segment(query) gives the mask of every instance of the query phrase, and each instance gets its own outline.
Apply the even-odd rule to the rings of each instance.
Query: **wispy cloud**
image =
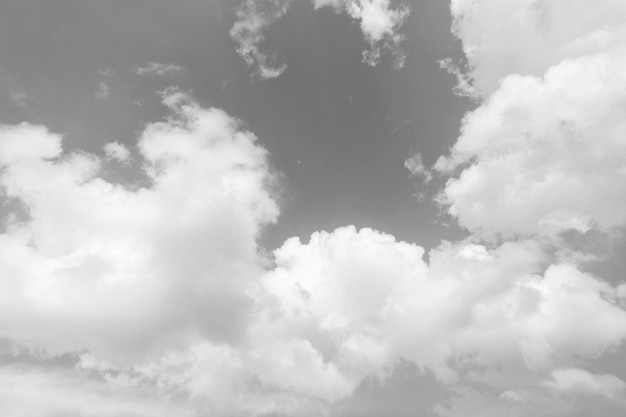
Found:
[[[98,71],[98,75],[105,78],[111,78],[115,75],[115,71],[111,68],[108,68],[108,67],[104,69]]]
[[[402,47],[404,36],[400,33],[400,29],[409,15],[411,9],[406,5],[393,7],[389,0],[360,0],[356,1],[338,0],[312,0],[316,9],[326,6],[332,7],[339,13],[344,12],[360,22],[361,30],[369,46],[363,53],[363,62],[369,65],[374,66],[378,64],[382,53],[387,50],[393,57],[394,66],[399,69],[404,66],[406,56]],[[268,55],[265,49],[265,32],[271,24],[286,14],[292,4],[292,0],[246,0],[237,10],[237,19],[230,32],[232,37],[238,44],[238,52],[247,63],[261,79],[275,78],[281,75],[287,68],[287,64],[283,63],[274,55]]]
[[[382,52],[387,51],[392,55],[394,64],[397,69],[404,67],[406,56],[402,46],[405,39],[400,30],[410,13],[409,5],[392,6],[390,0],[314,0],[315,8],[327,6],[334,7],[337,12],[345,11],[353,18],[359,21],[362,33],[369,46],[363,53],[363,62],[371,66],[375,66],[379,63]]]
[[[167,63],[167,64],[155,62],[152,62],[145,66],[139,66],[135,68],[135,73],[139,75],[149,75],[162,77],[165,76],[170,76],[179,73],[183,70],[181,66],[173,63]]]
[[[127,163],[130,162],[131,155],[129,149],[125,146],[116,141],[116,142],[107,143],[104,147],[105,154],[108,159],[115,160],[119,162]]]
[[[264,32],[273,22],[286,14],[293,0],[246,0],[236,11],[237,19],[230,31],[230,35],[238,45],[237,51],[249,67],[253,68],[256,75],[262,79],[276,78],[285,71],[287,67],[285,63],[280,63],[276,57],[268,56],[266,52],[262,50],[262,45],[265,40]]]
[[[105,82],[101,80],[98,84],[98,87],[95,93],[95,97],[100,100],[106,99],[110,96],[111,92],[110,86]]]
[[[16,105],[20,107],[23,107],[27,105],[28,95],[24,93],[19,91],[15,91],[10,94],[10,100]]]
[[[411,176],[417,177],[421,177],[427,183],[432,181],[432,172],[426,168],[422,160],[422,153],[417,153],[404,161],[404,167],[410,172]]]

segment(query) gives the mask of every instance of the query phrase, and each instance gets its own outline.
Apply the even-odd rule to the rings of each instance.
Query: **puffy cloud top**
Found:
[[[515,0],[504,2],[496,0],[451,0],[451,9],[454,20],[454,31],[462,42],[470,67],[470,73],[479,94],[487,95],[497,89],[500,81],[511,74],[542,76],[550,67],[566,59],[572,59],[609,50],[620,49],[626,46],[626,4],[619,0],[601,0],[591,3],[585,0]]]
[[[567,61],[551,68],[543,78],[516,75],[506,78],[499,89],[480,107],[465,117],[460,138],[452,149],[452,156],[438,160],[437,167],[443,171],[465,166],[459,177],[448,182],[443,195],[451,213],[463,227],[485,236],[505,236],[551,234],[571,229],[583,233],[595,227],[606,231],[623,226],[626,222],[624,211],[626,191],[626,143],[623,139],[626,127],[620,105],[624,98],[626,75],[623,70],[626,55],[621,53],[596,55]]]

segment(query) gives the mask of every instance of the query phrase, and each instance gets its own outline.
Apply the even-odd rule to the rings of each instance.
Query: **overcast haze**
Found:
[[[414,416],[615,417],[626,415],[626,285],[624,277],[626,202],[626,2],[619,0],[185,0],[3,0],[0,5],[0,415],[12,417]]]

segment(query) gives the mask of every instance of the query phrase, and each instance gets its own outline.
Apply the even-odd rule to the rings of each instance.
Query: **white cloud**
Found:
[[[411,176],[418,177],[422,177],[426,183],[432,181],[432,175],[431,171],[424,166],[421,153],[417,153],[404,161],[404,167],[410,172]]]
[[[618,106],[625,99],[626,79],[623,68],[626,63],[626,54],[610,55],[604,54],[565,62],[551,68],[543,78],[516,76],[506,78],[499,89],[480,107],[465,117],[460,138],[454,146],[450,157],[440,159],[436,166],[442,171],[464,166],[460,175],[447,183],[443,196],[452,215],[458,218],[460,224],[472,231],[486,236],[501,235],[507,237],[522,235],[552,234],[571,229],[584,233],[593,227],[606,231],[626,225],[626,147],[623,140],[626,125]]]
[[[410,12],[409,6],[404,5],[393,8],[389,0],[313,0],[316,8],[327,6],[334,7],[339,13],[342,9],[353,18],[359,21],[363,35],[369,45],[369,49],[363,52],[363,62],[371,66],[378,65],[383,49],[389,51],[394,59],[394,66],[399,69],[403,67],[406,57],[402,47],[404,36],[400,33],[400,29],[408,17]]]
[[[269,57],[262,49],[262,45],[265,40],[264,33],[273,22],[285,15],[293,0],[246,0],[236,11],[237,19],[230,31],[230,35],[238,45],[237,51],[249,67],[252,67],[256,75],[263,79],[276,78],[287,69],[286,64],[279,63],[275,57]]]
[[[0,127],[0,187],[4,197],[17,200],[25,211],[8,222],[0,240],[0,337],[37,348],[45,359],[33,359],[24,354],[0,355],[0,411],[11,416],[84,415],[283,415],[306,416],[332,415],[332,404],[351,396],[363,379],[373,375],[384,381],[401,359],[433,375],[452,395],[433,411],[442,416],[560,416],[619,407],[623,416],[624,382],[616,376],[593,373],[593,361],[623,343],[626,336],[626,285],[616,287],[551,256],[544,239],[568,230],[614,230],[624,226],[624,131],[622,112],[625,55],[619,50],[619,30],[605,23],[614,20],[606,9],[587,17],[582,0],[570,3],[577,16],[570,32],[561,30],[547,11],[566,2],[535,2],[533,8],[548,16],[542,30],[527,1],[513,1],[511,23],[493,32],[492,10],[501,11],[501,2],[454,0],[452,10],[472,68],[470,76],[485,102],[465,118],[461,136],[449,156],[438,161],[438,171],[460,174],[448,182],[441,196],[450,213],[473,234],[464,241],[442,244],[431,251],[374,230],[349,227],[313,234],[309,242],[289,238],[273,255],[273,268],[259,253],[257,239],[263,227],[275,221],[278,214],[266,152],[237,121],[218,109],[203,109],[186,94],[170,89],[162,94],[171,116],[144,129],[137,147],[144,177],[141,185],[125,187],[100,178],[108,160],[82,152],[62,152],[62,137],[30,124]],[[241,7],[232,34],[249,63],[266,79],[284,68],[267,59],[260,49],[266,27],[286,12],[289,1],[247,1]],[[382,46],[399,27],[387,1],[316,1],[316,7],[331,6],[360,20],[367,39]],[[518,27],[548,31],[556,56],[540,58],[541,65],[525,65],[525,43],[504,59],[501,44],[517,46]],[[581,43],[591,42],[593,54],[560,56],[570,33],[581,33]],[[616,38],[601,49],[583,29],[600,23]],[[109,159],[127,160],[129,150],[113,142],[104,149]],[[407,161],[407,168],[418,175],[429,175],[418,156]],[[55,355],[70,353],[70,364],[51,366]],[[479,243],[494,236],[511,240],[495,246]],[[620,9],[615,1],[603,0],[593,5]]]
[[[451,0],[451,9],[454,20],[454,29],[461,41],[471,68],[471,76],[479,93],[485,96],[497,89],[500,81],[511,74],[542,76],[550,67],[563,61],[607,51],[623,49],[626,45],[626,3],[620,0],[601,0],[595,3],[584,0],[513,0],[505,2],[497,0]]]
[[[157,76],[161,77],[178,73],[182,72],[182,67],[176,64],[172,63],[167,63],[167,64],[155,62],[152,62],[147,65],[143,66],[139,66],[135,68],[135,73],[139,75],[150,75]]]
[[[269,412],[312,416],[330,412],[332,402],[350,396],[363,378],[375,374],[384,380],[401,357],[434,373],[441,382],[452,388],[483,383],[496,387],[499,393],[516,389],[522,380],[525,387],[545,388],[543,374],[597,356],[626,337],[626,313],[619,306],[620,291],[567,265],[556,265],[539,275],[546,258],[535,243],[510,243],[493,250],[469,242],[447,243],[429,253],[427,262],[423,248],[369,229],[342,228],[330,233],[315,233],[308,244],[290,238],[275,254],[276,268],[263,274],[257,266],[254,237],[260,225],[275,218],[275,206],[261,183],[267,176],[263,151],[222,112],[184,105],[184,95],[167,97],[180,119],[149,125],[139,142],[153,185],[131,192],[94,178],[99,161],[88,155],[61,156],[61,138],[28,124],[4,130],[2,138],[3,187],[29,205],[32,219],[1,236],[0,264],[4,287],[0,325],[2,337],[37,341],[43,348],[59,352],[88,349],[74,370],[63,370],[62,383],[53,385],[42,371],[14,371],[21,376],[11,393],[10,409],[30,410],[21,393],[32,387],[34,402],[54,411],[81,410],[93,402],[94,414],[151,413],[157,398],[167,398],[171,410],[223,414],[262,415]],[[224,335],[226,322],[232,331],[243,326],[243,336]],[[60,403],[58,399],[73,392],[73,401]],[[91,382],[81,371],[101,382]],[[223,213],[221,206],[238,213]],[[231,230],[248,224],[248,230]]]
[[[267,166],[266,151],[257,144],[253,135],[240,129],[237,121],[218,109],[204,109],[178,95],[167,98],[173,114],[167,121],[148,125],[142,135],[138,147],[149,185],[132,190],[100,179],[99,173],[104,162],[95,156],[79,152],[62,153],[61,138],[41,127],[29,125],[3,126],[0,132],[0,186],[8,198],[17,199],[27,210],[28,220],[10,224],[0,238],[0,275],[4,289],[0,297],[0,335],[13,339],[38,341],[52,351],[88,350],[106,356],[129,357],[205,339],[235,343],[244,336],[251,300],[248,294],[259,271],[256,237],[262,226],[275,220],[278,211],[269,188],[272,178]]]
[[[604,0],[593,4],[585,1],[481,0],[451,0],[455,33],[462,42],[468,61],[468,73],[460,73],[447,61],[441,64],[459,77],[461,93],[473,95],[479,102],[478,108],[464,116],[460,137],[448,156],[440,158],[434,169],[451,176],[438,199],[461,226],[470,231],[474,240],[513,241],[528,239],[541,243],[546,259],[563,258],[576,262],[592,254],[573,253],[565,236],[616,236],[626,225],[626,163],[626,149],[623,138],[626,129],[620,103],[625,101],[626,25],[626,4],[620,1]],[[624,415],[624,382],[612,375],[597,375],[580,367],[623,342],[623,329],[616,319],[624,313],[623,285],[609,290],[604,283],[578,271],[572,264],[551,265],[533,288],[549,303],[542,305],[536,320],[517,319],[516,325],[529,324],[527,337],[511,337],[520,344],[525,369],[512,367],[473,376],[473,382],[453,387],[457,397],[437,410],[443,416],[474,416],[527,415],[546,416]],[[592,346],[577,338],[577,326],[586,321],[579,313],[597,309],[602,318],[601,345]],[[599,306],[608,300],[609,311]],[[547,371],[552,379],[540,376]],[[610,248],[603,247],[605,257]],[[583,362],[562,358],[578,358]]]
[[[623,70],[626,60],[626,2],[605,0],[593,4],[582,1],[536,1],[518,0],[506,3],[488,0],[470,2],[452,1],[452,8],[456,21],[457,34],[463,42],[471,69],[470,75],[478,92],[485,97],[481,106],[464,118],[461,135],[449,157],[441,158],[435,167],[447,173],[460,168],[460,174],[448,182],[440,199],[462,226],[485,238],[545,235],[553,236],[570,229],[583,234],[591,229],[611,232],[626,225],[626,149],[623,138],[626,127],[620,107],[625,98],[626,79]]]
[[[553,265],[540,275],[545,258],[538,246],[531,242],[506,244],[494,250],[471,243],[444,244],[426,256],[422,247],[396,240],[391,236],[368,229],[348,227],[314,234],[308,244],[290,238],[275,254],[276,267],[259,280],[253,292],[255,302],[248,325],[247,343],[229,346],[199,341],[135,367],[132,373],[118,369],[125,378],[137,377],[142,381],[152,381],[162,390],[183,392],[191,408],[224,414],[261,415],[268,413],[295,415],[329,414],[333,402],[350,396],[363,379],[374,374],[384,381],[401,358],[435,374],[439,381],[453,391],[469,392],[467,402],[476,397],[471,387],[488,386],[491,394],[479,400],[485,415],[493,415],[504,406],[498,398],[526,398],[514,393],[524,388],[537,398],[559,407],[558,400],[548,396],[557,386],[545,381],[546,372],[558,376],[561,369],[596,357],[626,338],[626,313],[619,305],[619,291],[570,265]],[[84,355],[80,367],[106,374],[108,367]],[[520,402],[509,401],[506,410],[516,410]]]
[[[129,162],[131,157],[129,149],[125,146],[116,141],[108,143],[103,147],[105,154],[108,159],[115,160],[121,162]]]
[[[259,321],[252,328],[257,340],[257,354],[265,363],[263,367],[251,366],[263,382],[331,401],[348,396],[365,376],[376,375],[384,379],[401,358],[435,374],[439,381],[453,389],[485,385],[496,391],[491,398],[495,402],[501,393],[523,387],[544,390],[544,372],[556,371],[565,364],[573,365],[582,360],[591,360],[626,338],[626,313],[620,305],[618,289],[579,271],[573,265],[552,265],[541,274],[546,258],[536,243],[508,243],[494,250],[467,242],[444,244],[430,253],[426,262],[422,248],[369,229],[358,231],[349,226],[330,233],[315,233],[306,245],[295,239],[288,240],[275,254],[277,266],[262,282],[264,310],[256,314]],[[308,369],[306,381],[295,379],[301,369]],[[298,356],[299,360],[278,360]]]

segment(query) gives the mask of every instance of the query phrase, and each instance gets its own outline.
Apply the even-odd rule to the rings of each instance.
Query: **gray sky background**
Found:
[[[592,6],[584,0],[447,0],[177,0],[3,0],[0,4],[0,384],[0,414],[11,417],[404,416],[582,416],[617,417],[626,412],[626,294],[623,233],[626,222],[626,148],[623,141],[626,80],[626,2],[603,0]],[[258,29],[237,40],[233,30],[249,10]],[[411,12],[378,42],[370,31],[388,26],[397,10]],[[263,79],[259,74],[266,56],[287,68]],[[248,66],[237,48],[256,36],[254,61]],[[378,65],[366,65],[363,53],[383,44]],[[404,53],[402,69],[393,61]]]

